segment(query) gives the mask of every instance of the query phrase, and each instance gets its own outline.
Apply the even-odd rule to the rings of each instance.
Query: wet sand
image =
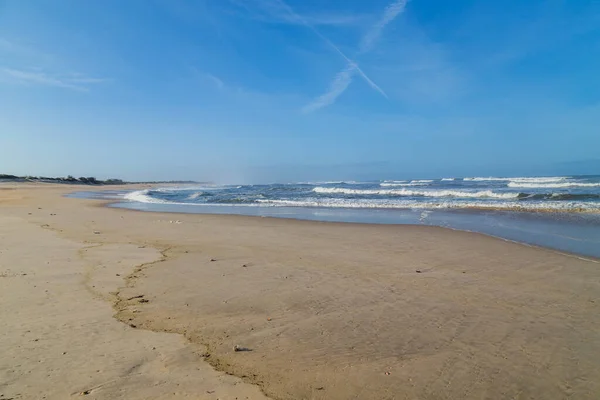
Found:
[[[0,354],[9,354],[0,358],[0,394],[25,398],[63,398],[90,390],[94,398],[261,398],[260,390],[273,399],[564,399],[597,399],[600,393],[600,262],[475,234],[432,227],[342,224],[251,217],[147,213],[102,207],[102,202],[61,197],[74,189],[62,185],[0,185],[0,266],[2,298]],[[235,345],[250,351],[234,351]]]

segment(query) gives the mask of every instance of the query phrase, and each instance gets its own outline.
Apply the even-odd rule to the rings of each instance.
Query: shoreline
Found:
[[[436,226],[453,230],[477,233],[521,244],[555,251],[560,254],[572,255],[586,259],[600,260],[600,224],[596,230],[578,231],[586,228],[591,221],[581,221],[570,223],[562,222],[562,226],[557,225],[555,219],[572,218],[580,218],[584,215],[597,215],[593,213],[571,213],[543,212],[471,209],[414,210],[410,209],[342,209],[279,207],[194,205],[184,208],[174,205],[158,205],[139,203],[125,203],[116,199],[103,199],[105,207],[155,213],[167,213],[175,215],[227,215],[266,218],[288,219],[298,221],[309,221],[371,225],[424,226]],[[521,226],[528,226],[537,231],[528,235],[518,232]],[[323,212],[327,213],[327,217],[312,217]],[[425,220],[418,216],[426,212],[429,218]],[[80,198],[71,192],[67,197]],[[232,212],[214,212],[220,209]],[[494,222],[490,223],[491,218],[495,218]],[[568,233],[564,238],[563,231]],[[245,211],[234,213],[240,209]],[[586,222],[583,226],[577,225]],[[546,224],[554,224],[554,227]]]
[[[568,210],[555,209],[551,208],[528,208],[524,206],[506,207],[490,206],[446,207],[437,207],[425,206],[419,207],[413,206],[391,207],[367,207],[359,206],[355,207],[347,206],[335,206],[307,205],[288,205],[280,206],[261,204],[216,204],[208,203],[204,204],[176,202],[164,203],[146,203],[138,202],[141,204],[164,206],[172,206],[218,208],[270,208],[291,209],[295,208],[318,209],[343,210],[360,210],[405,211],[409,210],[418,211],[444,211],[467,212],[490,211],[524,213],[559,214],[563,214],[600,215],[600,209],[596,209],[576,208]],[[112,203],[115,208],[126,208],[127,202],[119,201],[115,201]],[[185,213],[189,215],[194,213]]]
[[[130,212],[151,213],[161,214],[162,213],[184,216],[195,215],[203,215],[222,218],[238,218],[288,220],[304,223],[318,223],[350,225],[361,225],[374,227],[381,226],[404,227],[421,227],[424,225],[412,223],[394,223],[386,224],[366,222],[354,222],[319,220],[311,220],[295,217],[262,216],[237,214],[189,213],[181,211],[170,211],[166,212],[162,211],[144,210],[121,206],[118,205],[126,204],[121,201],[110,199],[83,199],[73,196],[76,192],[69,191],[62,194],[63,197],[79,199],[88,202],[90,206],[111,209],[125,210]],[[427,225],[428,227],[439,228],[445,230],[470,233],[504,241],[510,243],[551,252],[557,254],[576,258],[582,260],[596,263],[600,263],[600,257],[573,252],[565,251],[551,247],[537,244],[529,243],[479,231],[435,225]],[[140,186],[131,190],[138,190],[142,188],[155,187],[152,185],[143,183],[141,184],[129,184],[125,186],[115,185],[118,188],[125,187]],[[481,211],[491,211],[487,209],[472,209],[467,210],[457,210],[465,213]],[[506,211],[508,212],[527,213],[531,213],[530,211],[522,210]],[[97,192],[96,187],[91,187],[84,192]],[[42,185],[56,185],[51,183],[39,183]],[[550,213],[556,213],[556,211],[547,211]],[[596,213],[589,212],[591,215]]]
[[[406,398],[426,398],[445,393],[458,395],[469,387],[467,398],[476,398],[480,393],[495,393],[497,398],[509,398],[512,387],[530,394],[536,388],[549,397],[565,392],[552,382],[568,382],[580,398],[591,398],[596,387],[569,380],[560,363],[548,365],[549,370],[537,378],[516,348],[523,346],[534,359],[545,354],[567,360],[570,351],[577,351],[577,364],[563,366],[595,380],[597,347],[597,306],[590,301],[596,297],[597,262],[549,249],[516,244],[484,234],[427,226],[338,223],[271,218],[178,213],[179,225],[163,213],[123,213],[124,209],[105,207],[110,201],[63,198],[64,191],[51,188],[21,189],[8,204],[0,192],[0,217],[8,214],[39,225],[49,224],[59,236],[102,246],[129,246],[123,255],[148,248],[163,249],[163,258],[135,266],[120,291],[119,320],[136,326],[136,331],[179,331],[192,343],[208,344],[210,364],[250,382],[256,382],[275,399],[301,398],[332,399],[355,398],[363,386],[369,389],[358,398],[384,399],[390,391]],[[503,370],[498,380],[479,379],[473,366],[480,365],[480,371],[504,365],[502,353],[511,361],[511,369]],[[577,325],[578,336],[588,338],[585,350],[564,327],[565,318]],[[466,378],[454,377],[450,386],[438,386],[437,379],[458,370]],[[532,340],[543,331],[550,342],[539,348]],[[543,348],[560,344],[558,355],[545,352]],[[250,348],[253,352],[233,352],[233,344]],[[506,338],[495,337],[495,332],[506,331]],[[460,356],[468,348],[472,358]]]
[[[164,213],[181,216],[194,215],[203,215],[222,218],[237,218],[285,220],[289,220],[301,223],[319,223],[335,225],[357,225],[375,227],[383,226],[412,228],[417,227],[423,227],[423,225],[409,223],[403,224],[398,223],[382,224],[366,222],[351,222],[339,221],[313,220],[291,217],[263,216],[250,215],[230,214],[194,213],[188,213],[175,211],[171,212],[151,211],[125,207],[116,207],[113,205],[118,204],[108,200],[97,200],[104,202],[93,206],[104,208],[113,209],[121,209],[129,212],[148,213]],[[506,238],[478,231],[434,225],[426,225],[426,227],[452,231],[469,233],[499,240],[527,247],[551,252],[556,254],[575,258],[596,263],[600,263],[600,257],[584,255],[573,252],[564,251],[554,248]]]
[[[327,182],[322,184],[314,182],[251,185],[191,186],[171,189],[158,187],[130,192],[125,195],[125,199],[147,204],[181,206],[209,205],[217,208],[223,205],[271,206],[342,209],[435,209],[465,209],[498,211],[559,212],[600,213],[600,176],[589,176],[585,177],[569,176],[551,178],[552,184],[547,178],[537,177],[506,179],[482,179],[478,182],[463,179],[449,183],[442,180],[413,181],[409,183],[351,182]],[[515,187],[528,189],[515,191]]]

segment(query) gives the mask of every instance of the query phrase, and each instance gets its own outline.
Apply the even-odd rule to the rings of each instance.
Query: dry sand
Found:
[[[0,316],[0,392],[5,398],[60,399],[81,395],[101,399],[124,398],[260,399],[264,393],[275,399],[600,399],[600,263],[475,234],[430,227],[341,224],[245,217],[146,213],[101,207],[103,202],[60,197],[73,189],[63,185],[0,185]],[[252,351],[234,352],[235,345]]]
[[[207,350],[202,346],[189,342],[179,335],[135,329],[114,319],[112,305],[120,298],[116,293],[124,284],[123,280],[137,265],[146,265],[162,258],[158,249],[97,236],[85,226],[94,227],[89,219],[71,219],[68,215],[71,204],[64,204],[59,194],[65,188],[41,187],[34,185],[19,185],[26,189],[8,190],[14,185],[0,185],[0,400],[17,399],[66,399],[70,398],[117,399],[266,399],[258,387],[243,383],[240,379],[215,370],[201,359]],[[70,235],[58,230],[55,224],[59,220],[64,228],[81,224],[86,236]],[[89,213],[89,217],[102,218],[102,213]],[[57,198],[61,207],[50,206]]]

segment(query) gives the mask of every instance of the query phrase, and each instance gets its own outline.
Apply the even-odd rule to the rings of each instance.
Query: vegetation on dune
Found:
[[[118,185],[138,183],[198,183],[193,181],[160,181],[138,182],[131,182],[123,181],[122,179],[112,178],[104,180],[100,180],[94,177],[82,177],[76,178],[70,174],[66,177],[56,177],[34,176],[18,176],[10,174],[0,174],[0,181],[31,182],[42,182],[55,183],[74,184],[97,185]]]

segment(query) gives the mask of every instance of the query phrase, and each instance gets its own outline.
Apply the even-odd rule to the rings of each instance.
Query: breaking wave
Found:
[[[423,182],[405,183],[398,183],[384,182],[379,185],[382,187],[408,187],[421,186],[425,186],[428,184]]]
[[[568,179],[568,177],[516,177],[512,178],[506,177],[471,177],[469,178],[463,178],[463,181],[486,182],[484,181],[501,181],[525,183],[541,183],[560,182],[564,181]]]
[[[376,209],[471,209],[494,210],[533,211],[549,211],[553,212],[568,211],[579,211],[584,212],[589,211],[596,212],[600,211],[600,205],[595,205],[583,202],[555,202],[549,201],[528,203],[504,201],[492,203],[481,201],[426,201],[428,202],[408,200],[392,201],[384,199],[379,200],[375,199],[324,199],[313,198],[302,200],[258,200],[263,205],[290,207],[311,207],[334,208],[353,208]]]
[[[571,188],[600,187],[600,183],[590,183],[574,182],[552,183],[540,183],[517,181],[512,181],[507,184],[508,187],[519,188],[538,188],[542,189],[547,188]]]
[[[167,204],[170,202],[160,199],[151,196],[151,190],[145,189],[147,190],[141,190],[132,192],[125,194],[124,198],[130,201],[134,201],[144,203],[163,204]]]
[[[315,187],[312,192],[323,194],[338,194],[359,195],[400,196],[423,197],[446,197],[469,198],[486,198],[509,199],[517,199],[522,194],[509,192],[505,193],[497,193],[490,190],[480,191],[475,192],[451,190],[429,190],[425,191],[402,189],[374,190],[363,189],[332,188],[320,187]]]
[[[567,177],[557,176],[553,177],[483,177],[461,178],[443,178],[432,180],[393,180],[362,182],[346,181],[328,181],[319,183],[247,185],[242,186],[190,185],[183,187],[163,187],[132,191],[118,196],[132,202],[166,205],[221,206],[278,206],[315,207],[383,208],[466,208],[520,210],[556,210],[561,212],[600,211],[600,176],[579,176]]]
[[[196,199],[201,196],[204,195],[204,192],[197,192],[193,193],[189,196],[188,197],[189,200],[193,200]]]

